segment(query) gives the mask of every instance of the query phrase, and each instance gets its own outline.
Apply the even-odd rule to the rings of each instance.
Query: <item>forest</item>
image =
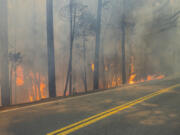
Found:
[[[73,96],[77,94],[123,86],[125,84],[133,84],[152,80],[161,79],[178,74],[180,70],[180,23],[179,19],[180,15],[180,0],[0,0],[0,94],[0,106],[7,106],[11,105],[38,101],[43,99],[67,96]]]

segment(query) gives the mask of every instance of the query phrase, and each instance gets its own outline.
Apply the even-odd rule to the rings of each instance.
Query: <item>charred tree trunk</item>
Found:
[[[39,72],[37,80],[37,83],[39,95],[39,99],[43,98],[42,97],[41,92],[41,77],[40,72]]]
[[[122,0],[122,10],[121,25],[121,36],[122,34],[121,40],[122,42],[121,43],[122,57],[122,84],[125,84],[127,82],[126,77],[126,56],[125,51],[126,53],[125,47],[126,33],[126,25],[125,18],[126,20],[125,14],[126,0]]]
[[[49,96],[52,97],[56,97],[56,86],[55,69],[55,62],[54,45],[54,37],[53,20],[53,0],[47,0],[46,6],[47,18],[47,41],[48,57],[48,78],[49,92]]]
[[[68,87],[69,75],[70,71],[69,70],[69,66],[68,68],[67,75],[65,85],[64,96],[66,96],[67,88]]]
[[[126,59],[125,55],[126,57],[125,52],[125,38],[126,34],[125,31],[125,27],[124,16],[123,18],[121,26],[122,34],[122,40],[121,38],[122,42],[121,44],[122,46],[122,83],[125,84],[126,82]]]
[[[0,24],[0,54],[2,59],[1,62],[0,67],[1,65],[1,94],[2,104],[3,106],[7,106],[10,105],[10,96],[9,79],[9,70],[8,53],[8,11],[7,7],[8,1],[6,0],[0,0],[0,17],[1,15]]]
[[[13,103],[12,98],[12,83],[13,77],[12,79],[13,75],[13,65],[12,63],[10,67],[10,71],[9,74],[10,72],[9,78],[10,76],[9,81],[10,94],[10,103],[12,104]]]
[[[99,59],[100,45],[101,29],[101,25],[102,9],[102,0],[98,0],[98,5],[97,14],[97,18],[96,33],[96,41],[95,54],[94,65],[95,63],[94,76],[94,90],[95,90],[99,88]]]
[[[86,40],[84,36],[83,41],[83,52],[84,66],[84,74],[83,79],[85,91],[87,94],[87,74],[86,70],[87,72],[86,59]]]
[[[104,48],[103,43],[104,45],[104,38],[102,41],[101,53],[102,51],[101,55],[102,53],[102,77],[103,81],[102,79],[103,83],[102,81],[103,85],[103,88],[106,88],[106,77],[105,73],[106,75],[105,64],[105,59],[104,52]]]

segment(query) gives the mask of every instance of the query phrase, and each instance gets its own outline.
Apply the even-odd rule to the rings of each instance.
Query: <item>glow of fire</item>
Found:
[[[141,79],[140,81],[136,81],[134,80],[136,76],[135,74],[133,75],[131,75],[129,80],[129,84],[132,84],[142,82],[154,80],[159,80],[165,78],[165,75],[148,75],[146,79]]]
[[[16,80],[16,84],[17,86],[21,86],[24,85],[24,79],[23,68],[20,66],[19,65],[16,69],[16,75],[17,73]]]
[[[91,64],[91,69],[94,73],[95,67],[95,65],[93,64]]]
[[[31,79],[32,83],[32,91],[33,97],[30,93],[29,95],[29,99],[32,103],[33,99],[34,96],[35,98],[35,100],[40,100],[40,98],[42,99],[46,98],[46,93],[45,95],[46,91],[46,88],[45,79],[46,81],[45,77],[41,76],[40,75],[38,72],[34,74],[33,72],[30,72],[29,75]],[[37,82],[38,80],[38,84]]]
[[[135,72],[134,67],[133,60],[134,62],[134,57],[132,55],[131,60],[132,64],[131,62],[131,68],[129,80],[129,82],[128,80],[129,84],[133,84],[137,82],[135,82],[136,74],[133,72]]]
[[[32,102],[33,102],[33,97],[31,96],[29,96],[29,101]]]
[[[41,80],[40,85],[41,98],[43,98],[43,99],[47,97],[44,95],[45,88],[46,90],[46,84],[42,81],[44,80]]]
[[[135,79],[137,75],[135,73],[133,62],[134,61],[134,57],[131,57],[131,63],[132,61],[131,66],[131,68],[130,75],[128,83],[131,84],[142,82],[153,80],[163,79],[165,76],[163,75],[155,75],[157,74],[152,75],[148,75],[146,79],[143,79],[143,78],[138,81],[135,81]]]
[[[165,75],[160,75],[155,78],[157,79],[161,79],[165,78]]]
[[[116,82],[117,84],[116,79],[114,75],[112,83],[112,87],[116,87]]]
[[[132,74],[129,79],[129,84],[133,84],[137,82],[133,81],[135,80],[136,74]]]

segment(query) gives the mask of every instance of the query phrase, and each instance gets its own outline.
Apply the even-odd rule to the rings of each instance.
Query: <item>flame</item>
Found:
[[[24,85],[24,79],[23,68],[20,66],[19,65],[16,69],[16,75],[17,73],[16,80],[16,84],[17,86],[21,86]]]
[[[165,78],[165,75],[160,75],[155,78],[157,79],[161,79]]]
[[[41,98],[43,98],[43,99],[47,97],[45,95],[44,92],[46,88],[46,84],[44,83],[45,79],[44,77],[42,80],[41,78],[40,86]]]
[[[91,69],[93,73],[95,69],[95,65],[93,64],[91,64]]]
[[[46,94],[47,96],[46,89],[46,82],[45,84],[46,78],[44,76],[40,76],[40,72],[39,74],[38,72],[34,74],[33,72],[30,72],[29,75],[32,81],[32,86],[33,98],[34,96],[36,100],[38,100],[43,99],[47,97]],[[31,100],[32,98],[31,94],[29,94],[29,98],[31,102],[32,101],[34,100]]]
[[[134,81],[136,77],[136,74],[133,72],[135,72],[134,67],[133,60],[134,62],[134,57],[132,55],[131,60],[132,64],[131,62],[131,68],[129,80],[129,82],[128,80],[129,84],[133,84],[137,82]]]
[[[137,82],[133,81],[135,80],[136,74],[132,74],[129,79],[129,84],[133,84]]]
[[[117,80],[117,85],[120,86],[121,84],[121,78],[119,76]]]
[[[119,76],[114,75],[112,79],[113,80],[109,80],[107,85],[107,89],[108,88],[116,87],[121,85],[121,77],[117,77]]]
[[[128,80],[129,84],[134,84],[135,83],[148,81],[162,79],[166,76],[164,75],[155,75],[157,74],[152,75],[148,75],[146,79],[142,78],[138,81],[135,81],[135,79],[137,75],[135,73],[133,62],[134,61],[134,57],[131,57],[131,63],[132,61],[131,66],[129,81]]]
[[[150,75],[148,75],[147,78],[148,81],[153,80],[154,76]]]
[[[33,102],[33,96],[29,96],[29,101],[32,102]]]
[[[148,75],[147,77],[147,81],[154,80],[162,79],[166,76],[164,75],[158,75],[160,76],[156,75]]]
[[[145,82],[145,80],[143,79],[141,79],[140,82]]]
[[[165,75],[159,75],[153,74],[155,75],[148,75],[146,79],[143,79],[143,78],[138,81],[134,81],[135,76],[136,77],[135,73],[134,75],[131,75],[129,80],[129,84],[132,84],[142,82],[154,80],[159,80],[165,78]]]
[[[116,87],[116,82],[117,84],[116,79],[114,75],[112,82],[112,87]]]

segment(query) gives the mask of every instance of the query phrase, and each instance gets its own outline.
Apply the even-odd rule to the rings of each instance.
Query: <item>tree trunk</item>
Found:
[[[86,68],[87,70],[86,61],[86,42],[85,44],[86,40],[84,36],[83,41],[83,52],[84,66],[84,74],[83,79],[85,91],[87,94],[87,73]]]
[[[17,73],[16,68],[17,70],[17,66],[15,62],[15,67],[14,68],[15,72],[14,85],[14,95],[15,101],[14,99],[15,103],[16,105],[17,100],[17,96],[16,85]]]
[[[95,54],[94,65],[95,63],[94,76],[94,90],[98,89],[99,87],[99,59],[100,45],[101,29],[101,25],[102,9],[102,0],[98,0],[98,4],[97,15],[97,19],[96,34],[96,41]]]
[[[70,0],[69,6],[70,14],[70,53],[69,62],[67,75],[66,80],[64,94],[65,97],[66,95],[68,83],[69,81],[69,95],[72,95],[72,60],[73,62],[72,58],[73,59],[72,55],[73,51],[74,37],[75,33],[76,21],[76,7],[72,7],[74,6],[73,4],[73,0]]]
[[[0,24],[0,54],[2,59],[1,62],[0,67],[1,65],[1,94],[2,104],[3,106],[7,106],[10,105],[10,96],[9,79],[9,70],[8,53],[8,8],[7,10],[8,1],[6,0],[0,0],[0,17],[1,15]]]
[[[55,62],[54,45],[54,37],[53,20],[53,0],[47,0],[46,6],[47,18],[47,42],[48,58],[48,78],[49,92],[49,96],[52,97],[56,97],[56,86],[55,69]]]
[[[69,71],[70,73],[69,69],[69,65],[71,64],[68,64],[68,68],[66,80],[65,85],[64,96],[66,96],[67,89],[68,85],[69,77]],[[70,62],[70,61],[69,60],[69,62]]]
[[[107,84],[106,80],[106,76],[105,73],[106,75],[105,65],[105,61],[104,52],[104,48],[103,43],[104,45],[104,39],[102,39],[102,48],[101,46],[102,59],[101,58],[102,62],[102,80],[104,90],[106,87],[106,82]]]
[[[125,27],[124,16],[123,18],[121,26],[122,34],[122,40],[121,38],[122,42],[122,83],[125,84],[126,82],[126,65],[125,50],[125,38],[126,34],[125,31]]]
[[[9,84],[10,94],[10,104],[12,104],[13,103],[12,98],[12,85],[13,87],[12,83],[13,77],[12,79],[13,75],[13,67],[14,69],[13,62],[10,67],[10,73],[9,78],[10,76],[9,80]]]
[[[40,88],[42,87],[40,87],[41,83],[41,76],[39,71],[38,76],[38,78],[37,82],[39,95],[39,99],[42,99],[41,90]]]
[[[70,51],[69,49],[70,54],[69,59],[68,70],[66,80],[64,94],[65,97],[66,95],[68,84],[69,81],[69,95],[73,94],[72,93],[72,57],[73,43],[73,18],[72,11],[73,13],[72,9],[73,11],[72,7],[73,9],[72,5],[73,6],[72,0],[70,0],[69,4],[70,18],[70,49],[69,47]]]

